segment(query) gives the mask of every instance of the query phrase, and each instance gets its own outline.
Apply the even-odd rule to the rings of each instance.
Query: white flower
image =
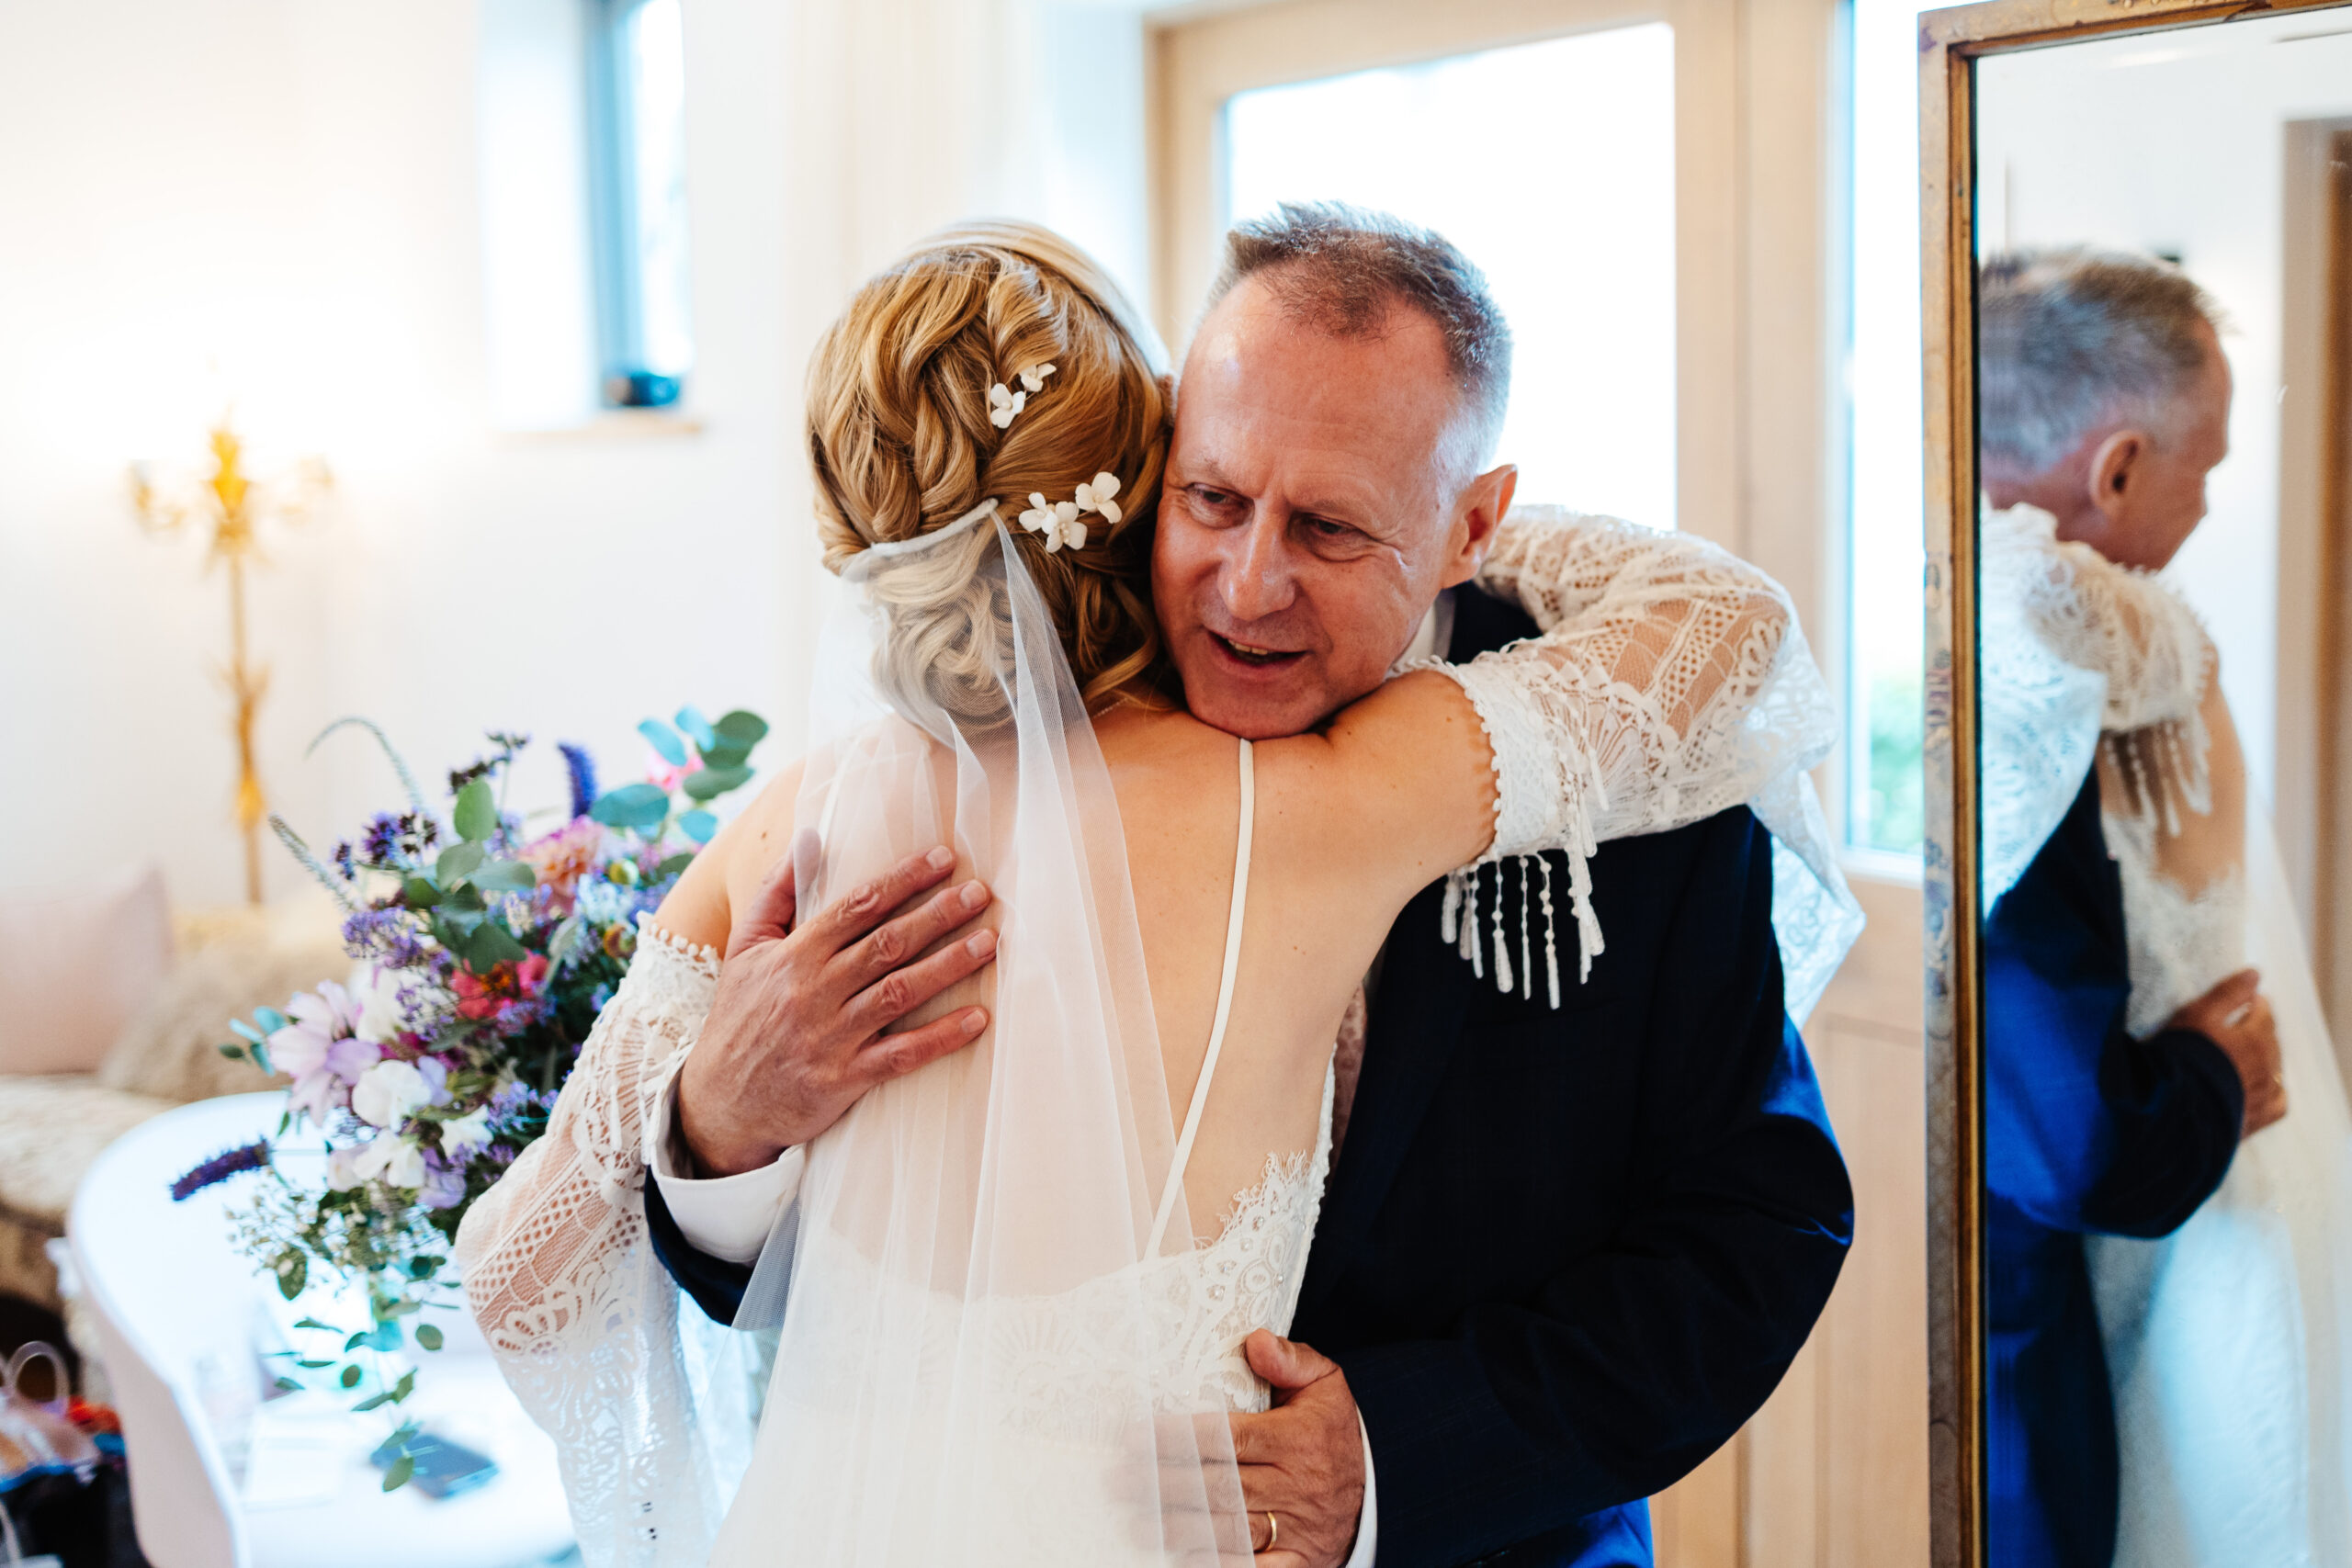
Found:
[[[1112,499],[1120,490],[1120,481],[1114,474],[1100,471],[1090,483],[1081,483],[1077,487],[1075,505],[1079,512],[1099,512],[1109,524],[1115,525],[1122,520],[1122,511]]]
[[[365,1147],[336,1147],[331,1154],[327,1168],[326,1180],[329,1190],[342,1191],[364,1185],[366,1177],[356,1168],[358,1159],[367,1152]]]
[[[369,1067],[352,1089],[352,1110],[362,1121],[381,1128],[394,1127],[415,1111],[434,1101],[435,1088],[413,1063],[387,1059]]]
[[[408,1021],[400,998],[403,984],[400,972],[379,966],[370,969],[357,998],[356,1037],[380,1045],[396,1041]]]
[[[1045,378],[1057,371],[1054,364],[1046,363],[1023,368],[1017,374],[1026,391],[1033,393],[1042,390]]]
[[[349,1168],[361,1181],[379,1178],[389,1186],[413,1189],[423,1185],[424,1173],[422,1151],[414,1142],[393,1134],[384,1133],[358,1150]]]
[[[488,1106],[483,1106],[464,1116],[444,1122],[440,1130],[440,1148],[445,1158],[453,1163],[462,1162],[491,1144],[492,1138]]]
[[[989,420],[1000,430],[1007,428],[1023,407],[1028,394],[1026,390],[1016,392],[1011,390],[1002,383],[997,383],[990,388],[988,398],[990,405]]]
[[[1044,534],[1047,553],[1056,553],[1066,545],[1074,549],[1083,547],[1088,533],[1086,525],[1077,521],[1080,510],[1074,502],[1048,502],[1041,493],[1032,492],[1029,498],[1033,506],[1020,514],[1019,521],[1027,531]]]

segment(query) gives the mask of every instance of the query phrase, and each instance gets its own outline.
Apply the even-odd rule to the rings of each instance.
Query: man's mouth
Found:
[[[1231,659],[1244,665],[1255,668],[1272,667],[1303,658],[1303,651],[1271,649],[1240,641],[1210,631],[1211,640]]]

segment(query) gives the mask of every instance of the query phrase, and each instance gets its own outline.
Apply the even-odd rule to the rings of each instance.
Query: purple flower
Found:
[[[559,742],[558,748],[565,761],[569,779],[571,800],[571,816],[574,819],[588,816],[597,796],[595,770],[593,759],[585,747],[576,742]]]
[[[225,1151],[204,1161],[173,1182],[170,1190],[174,1201],[185,1201],[195,1193],[242,1173],[262,1169],[269,1164],[270,1149],[266,1139],[257,1141]]]
[[[428,1209],[444,1210],[455,1207],[464,1201],[466,1183],[462,1171],[445,1163],[435,1150],[425,1150],[423,1156],[423,1179],[419,1186],[419,1201]]]

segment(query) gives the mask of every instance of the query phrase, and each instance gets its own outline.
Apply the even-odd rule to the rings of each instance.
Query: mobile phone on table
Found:
[[[438,1500],[472,1490],[493,1479],[499,1472],[495,1461],[481,1453],[425,1430],[412,1436],[404,1445],[394,1438],[379,1447],[369,1457],[378,1469],[388,1471],[404,1452],[413,1462],[413,1472],[408,1484]]]

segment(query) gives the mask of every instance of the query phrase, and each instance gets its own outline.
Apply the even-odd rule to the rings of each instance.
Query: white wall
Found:
[[[2186,269],[2224,305],[2233,330],[2223,335],[2236,381],[2229,457],[2210,478],[2210,513],[2168,574],[2205,618],[2222,652],[2223,682],[2258,786],[2269,795],[2275,765],[2281,334],[2321,332],[2320,322],[2282,321],[2284,155],[2287,121],[2352,113],[2352,35],[2293,38],[2321,30],[2315,18],[2286,17],[2149,37],[2130,38],[1996,58],[1979,67],[1983,221],[1990,247],[2084,243],[2178,254]]]
[[[253,607],[256,646],[275,671],[261,726],[264,779],[296,826],[329,840],[390,798],[390,777],[352,736],[303,762],[310,736],[347,712],[379,718],[426,775],[470,758],[485,727],[590,741],[612,774],[639,765],[635,721],[684,702],[758,708],[791,740],[824,586],[815,563],[797,423],[800,375],[814,339],[856,280],[922,231],[964,214],[1008,212],[1060,223],[1145,291],[1141,23],[1128,9],[1012,0],[689,0],[686,34],[697,367],[689,400],[701,434],[656,437],[502,435],[492,410],[476,92],[479,36],[471,0],[80,0],[69,6],[6,1],[0,17],[0,817],[16,828],[0,888],[53,885],[99,866],[159,857],[181,902],[227,901],[241,894],[226,701],[209,673],[225,647],[223,592],[191,543],[149,540],[131,521],[122,474],[133,457],[198,461],[206,423],[230,394],[261,459],[322,454],[338,479],[333,507],[300,531],[274,530]],[[546,748],[520,794],[558,803],[560,778]],[[273,894],[300,876],[273,846],[265,859]]]

